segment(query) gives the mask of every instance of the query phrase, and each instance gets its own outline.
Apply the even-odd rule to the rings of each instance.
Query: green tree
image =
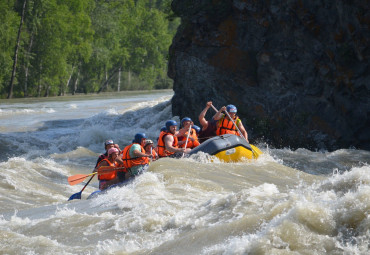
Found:
[[[125,71],[133,72],[146,84],[138,88],[143,89],[153,89],[157,78],[162,79],[166,76],[167,66],[167,59],[168,51],[174,32],[169,30],[170,26],[166,14],[161,11],[158,7],[164,7],[160,3],[165,1],[154,1],[142,0],[136,2],[135,8],[131,10],[129,18],[121,20],[121,26],[126,27],[128,36],[125,38],[124,42],[130,53],[129,59],[124,66]]]
[[[113,75],[117,74],[124,62],[127,61],[128,55],[128,50],[123,43],[127,36],[127,28],[124,26],[118,26],[122,19],[128,19],[130,10],[134,7],[134,1],[113,1],[109,2],[103,1],[96,1],[96,7],[91,14],[93,25],[95,31],[93,47],[93,52],[91,62],[92,64],[86,67],[92,81],[91,84],[94,84],[95,91],[103,89],[108,86],[108,82]]]
[[[14,1],[0,1],[0,64],[0,98],[5,97],[8,92],[8,85],[11,78],[13,60],[14,54],[14,50],[20,18],[14,10]]]
[[[36,84],[36,96],[54,94],[64,94],[64,90],[72,70],[78,70],[79,62],[88,61],[91,53],[90,41],[93,33],[91,29],[90,19],[88,14],[93,2],[89,0],[72,1],[44,0],[34,0],[39,2],[34,8],[38,8],[38,19],[35,40],[35,57],[32,61],[33,84]]]
[[[179,23],[179,19],[174,19],[170,7],[171,0],[39,0],[9,0],[0,2],[0,50],[0,97],[6,96],[14,61],[14,50],[18,44],[17,60],[14,79],[14,96],[38,96],[61,95],[68,93],[82,92],[86,93],[106,90],[131,89],[147,89],[168,87],[170,83],[166,75],[167,67],[168,50],[173,36]],[[21,16],[23,16],[24,23],[19,31]],[[22,34],[17,41],[17,30]],[[21,8],[26,1],[25,8]]]

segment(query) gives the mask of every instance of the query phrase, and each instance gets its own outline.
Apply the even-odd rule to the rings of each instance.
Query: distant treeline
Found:
[[[172,88],[172,82],[167,76],[168,50],[179,23],[179,18],[174,17],[170,7],[171,0],[0,0],[0,98],[54,96],[61,96],[67,93],[87,93],[105,91],[152,89]]]

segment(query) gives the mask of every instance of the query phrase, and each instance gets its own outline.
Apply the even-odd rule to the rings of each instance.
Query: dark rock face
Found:
[[[175,94],[172,100],[173,114],[182,117],[189,116],[197,123],[198,115],[210,99],[217,108],[231,103],[238,107],[238,114],[242,120],[252,143],[259,139],[275,147],[305,148],[314,149],[321,148],[330,150],[352,147],[370,150],[370,71],[369,66],[370,44],[370,14],[368,1],[324,0],[299,1],[239,0],[174,0],[172,4],[173,11],[182,18],[182,23],[170,49],[169,75],[174,81]],[[208,119],[214,113],[211,108],[208,114]]]

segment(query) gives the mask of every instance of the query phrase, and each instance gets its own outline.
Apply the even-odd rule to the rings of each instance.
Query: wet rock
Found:
[[[212,100],[217,108],[232,103],[238,107],[238,112],[249,134],[251,142],[262,140],[273,146],[280,147],[319,149],[331,150],[352,147],[370,150],[370,76],[369,63],[370,13],[367,1],[282,1],[225,0],[221,1],[207,0],[173,0],[172,7],[175,12],[183,20],[170,48],[169,75],[174,81],[175,94],[172,100],[173,114],[182,117],[189,116],[195,120],[207,101]],[[213,113],[211,109],[206,117],[210,118]]]

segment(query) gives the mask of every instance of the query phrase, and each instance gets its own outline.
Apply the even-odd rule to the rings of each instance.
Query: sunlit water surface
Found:
[[[368,254],[370,235],[370,152],[353,149],[344,149],[332,152],[313,152],[302,148],[294,151],[287,149],[272,149],[265,143],[255,144],[265,153],[258,160],[250,162],[224,163],[206,154],[199,154],[183,159],[162,159],[151,164],[148,171],[127,186],[115,188],[94,199],[86,200],[87,196],[97,189],[98,182],[94,179],[82,194],[82,200],[67,201],[71,195],[80,191],[85,183],[73,186],[68,185],[67,177],[76,174],[87,174],[91,172],[99,155],[104,151],[103,144],[106,139],[113,139],[122,148],[130,143],[136,132],[144,132],[155,141],[166,120],[180,118],[171,115],[171,91],[110,94],[92,96],[1,101],[0,109],[0,254]]]

